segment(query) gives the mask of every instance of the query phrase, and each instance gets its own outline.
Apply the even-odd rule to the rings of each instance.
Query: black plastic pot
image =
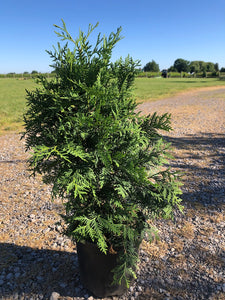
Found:
[[[77,245],[77,249],[81,280],[85,288],[86,288],[96,296],[99,297],[116,296],[120,296],[126,292],[127,288],[124,281],[121,285],[112,285],[113,277],[112,269],[113,269],[117,266],[117,262],[118,254],[108,254],[106,255],[100,251],[96,244],[87,242],[83,243],[79,242]]]

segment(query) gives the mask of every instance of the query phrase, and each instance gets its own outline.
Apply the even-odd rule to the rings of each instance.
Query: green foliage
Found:
[[[143,67],[144,72],[157,72],[161,71],[159,70],[159,66],[153,59],[152,61],[147,63],[144,67],[144,69]]]
[[[205,69],[202,73],[202,77],[205,78],[207,77],[207,73]]]
[[[172,66],[167,70],[170,72],[188,72],[197,74],[201,72],[201,74],[202,72],[204,77],[205,73],[206,72],[210,72],[212,73],[217,72],[219,71],[219,67],[218,63],[207,62],[201,61],[192,61],[190,62],[186,60],[179,58],[180,59],[176,59],[173,66]]]
[[[215,72],[216,71],[215,66],[215,64],[210,62],[209,62],[207,63],[206,64],[206,71],[209,72]]]
[[[193,61],[191,62],[189,68],[190,66],[190,72],[193,73],[199,73],[201,69],[200,65],[198,61]]]
[[[168,70],[168,72],[173,73],[177,73],[177,69],[175,68],[173,67],[175,66],[171,66]]]
[[[174,70],[175,69],[179,72],[188,72],[189,70],[189,65],[190,63],[188,61],[181,58],[177,59],[176,59],[173,66],[174,66]]]
[[[187,77],[191,77],[190,74],[189,74],[186,72],[180,72],[182,73],[174,72],[169,72],[168,75],[169,78],[176,78]]]
[[[114,63],[111,62],[112,50],[120,39],[121,28],[117,29],[116,33],[111,33],[108,38],[99,34],[95,45],[91,46],[88,39],[95,27],[90,24],[87,35],[80,31],[78,39],[74,39],[68,32],[64,21],[62,27],[56,26],[60,31],[56,33],[66,43],[48,52],[52,59],[56,75],[54,79],[48,80],[40,75],[38,81],[40,86],[35,91],[27,91],[27,101],[28,109],[24,117],[25,126],[26,150],[33,149],[29,163],[30,168],[34,175],[38,173],[42,174],[44,183],[52,184],[52,198],[59,196],[66,199],[65,204],[65,212],[62,216],[67,225],[66,234],[76,241],[86,240],[97,244],[100,250],[105,253],[112,249],[120,254],[119,265],[114,271],[114,281],[121,282],[124,278],[129,286],[130,276],[134,276],[134,268],[138,260],[137,247],[143,236],[144,231],[150,228],[147,219],[158,217],[170,217],[175,206],[181,208],[179,194],[181,194],[178,175],[170,170],[165,164],[170,156],[169,152],[170,146],[164,141],[160,132],[171,130],[170,115],[166,114],[159,116],[155,113],[142,118],[136,111],[137,105],[133,96],[132,88],[139,61],[135,61],[129,56],[124,60],[120,59]],[[73,49],[69,49],[69,44],[73,44]]]
[[[137,72],[139,73],[135,76],[137,77],[141,77],[139,78],[143,77],[152,78],[161,76],[161,73],[159,72]]]

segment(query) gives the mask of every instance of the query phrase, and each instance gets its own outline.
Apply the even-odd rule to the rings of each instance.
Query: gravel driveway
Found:
[[[123,297],[113,299],[128,299],[132,300],[153,299],[173,300],[192,299],[225,299],[225,219],[224,215],[225,207],[225,87],[216,89],[206,89],[181,94],[175,97],[153,102],[141,104],[139,108],[142,113],[147,114],[156,111],[160,113],[168,112],[172,113],[172,126],[175,130],[164,138],[172,143],[175,160],[171,161],[171,167],[184,172],[183,185],[183,194],[184,214],[176,213],[175,220],[159,220],[154,223],[158,228],[161,239],[150,244],[143,242],[140,252],[140,261],[137,273],[138,278]],[[49,188],[41,183],[40,177],[30,178],[26,168],[26,161],[28,154],[24,152],[24,143],[19,140],[19,134],[9,134],[0,137],[0,258],[0,299],[67,299],[96,299],[83,288],[80,282],[77,260],[76,249],[70,240],[60,234],[61,226],[55,223],[59,220],[58,213],[63,210],[61,200],[51,202]]]

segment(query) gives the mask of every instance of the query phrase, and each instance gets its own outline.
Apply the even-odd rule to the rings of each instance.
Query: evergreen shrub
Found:
[[[103,253],[119,253],[118,267],[114,271],[114,281],[120,283],[125,279],[128,286],[130,275],[135,276],[134,270],[138,259],[137,246],[146,231],[154,235],[149,220],[158,217],[170,217],[175,207],[181,208],[179,175],[171,171],[167,164],[167,160],[170,156],[170,145],[164,141],[160,131],[171,131],[170,114],[141,116],[137,111],[137,107],[132,90],[136,71],[139,65],[139,61],[135,61],[130,57],[111,62],[112,50],[121,39],[121,27],[107,37],[99,34],[95,46],[90,45],[89,37],[98,24],[94,26],[90,25],[86,35],[82,30],[76,40],[68,33],[64,20],[62,27],[55,25],[59,32],[55,32],[65,43],[60,44],[51,51],[47,51],[52,58],[56,76],[50,80],[43,76],[38,77],[39,87],[32,91],[27,91],[27,104],[28,108],[24,116],[25,130],[22,137],[25,137],[27,150],[32,149],[29,165],[33,175],[39,173],[43,175],[43,181],[52,186],[52,198],[58,196],[64,198],[65,212],[62,216],[66,225],[65,233],[76,242],[87,241],[95,243]]]

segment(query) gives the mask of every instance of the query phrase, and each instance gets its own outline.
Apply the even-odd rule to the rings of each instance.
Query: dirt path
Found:
[[[190,89],[180,92],[173,96],[177,96],[184,95],[191,96],[192,94],[204,92],[216,91],[221,89],[225,89],[225,84],[224,86],[218,85],[216,86],[211,86],[207,87],[195,88]]]
[[[172,126],[174,130],[174,134],[191,133],[199,134],[200,132],[204,133],[224,133],[225,129],[225,87],[219,88],[211,87],[209,88],[204,88],[193,91],[185,92],[172,97],[152,102],[146,102],[139,105],[138,109],[144,114],[148,114],[156,111],[159,113],[163,113],[167,112],[172,114]]]

